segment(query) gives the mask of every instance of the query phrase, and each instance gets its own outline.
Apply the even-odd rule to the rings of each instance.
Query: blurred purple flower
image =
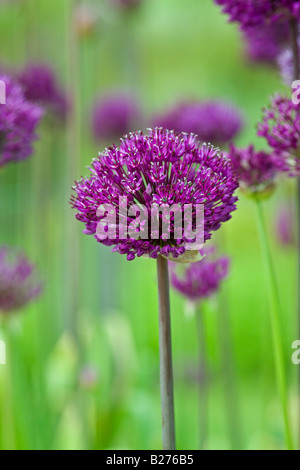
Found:
[[[137,124],[141,114],[137,103],[134,98],[126,94],[117,94],[113,95],[110,95],[103,98],[96,102],[92,112],[92,123],[94,136],[96,140],[113,140],[129,132],[131,128]]]
[[[291,18],[300,19],[300,0],[215,0],[215,3],[222,6],[223,13],[228,14],[231,22],[239,22],[241,28],[244,29],[250,26],[256,26],[262,24],[272,23],[289,20]]]
[[[29,302],[33,300],[40,295],[42,287],[41,283],[37,279],[35,268],[27,259],[24,255],[19,253],[14,249],[6,247],[0,247],[0,312],[5,313],[15,311],[25,306]]]
[[[246,43],[246,49],[249,59],[254,62],[264,62],[272,64],[275,64],[278,57],[289,40],[289,30],[288,23],[281,24],[273,24],[254,26],[244,29],[244,36]]]
[[[229,266],[229,258],[225,257],[221,257],[214,260],[204,257],[202,260],[192,264],[185,270],[183,277],[179,277],[175,269],[171,268],[171,282],[173,287],[184,296],[193,302],[198,302],[211,296],[218,291],[221,282],[228,276]]]
[[[99,374],[97,368],[92,365],[88,364],[90,365],[85,365],[81,370],[79,376],[79,382],[82,388],[87,390],[91,390],[95,388],[99,382]]]
[[[241,188],[252,194],[266,193],[273,188],[277,169],[275,160],[272,154],[261,151],[256,151],[252,145],[246,148],[240,149],[236,148],[234,145],[231,145],[227,156],[230,158],[239,180]]]
[[[64,121],[67,117],[69,104],[65,92],[60,87],[54,72],[50,65],[35,63],[27,65],[23,71],[19,75],[19,80],[24,90],[24,94],[29,101],[42,105],[51,115]]]
[[[241,130],[243,125],[243,120],[240,111],[228,103],[220,101],[210,101],[212,102],[194,103],[182,103],[176,106],[164,115],[154,119],[154,124],[166,128],[179,132],[183,131],[186,132],[196,134],[199,138],[201,142],[211,143],[216,146],[222,146],[233,140]]]
[[[285,204],[280,207],[277,214],[276,223],[276,230],[278,238],[280,242],[283,246],[294,246],[296,240],[294,223],[293,212],[291,204]]]
[[[300,107],[292,102],[291,98],[277,95],[272,98],[270,106],[264,110],[263,122],[258,125],[258,135],[265,138],[272,149],[276,164],[279,170],[284,171],[289,171],[291,176],[298,174],[300,170],[300,160],[299,156],[300,142]]]
[[[281,75],[284,83],[290,87],[294,81],[294,64],[293,53],[290,47],[286,49],[279,55],[278,60],[278,65],[280,69]],[[298,39],[298,45],[300,48],[300,39]],[[300,51],[299,53],[299,60],[300,58]]]
[[[222,223],[230,219],[232,211],[236,209],[237,198],[233,195],[238,186],[230,161],[221,153],[210,145],[199,145],[193,135],[183,134],[176,135],[171,131],[156,128],[145,135],[141,132],[131,134],[123,138],[118,149],[115,145],[107,150],[92,162],[92,173],[89,179],[81,179],[74,188],[76,195],[71,198],[72,206],[78,211],[76,218],[86,225],[85,233],[94,235],[98,241],[107,245],[114,245],[114,251],[127,255],[128,260],[145,255],[155,258],[159,255],[167,257],[178,258],[185,254],[188,241],[184,236],[180,240],[174,237],[174,219],[171,219],[169,239],[165,238],[161,232],[157,233],[157,239],[151,236],[151,209],[154,204],[169,207],[175,203],[184,208],[184,204],[203,204],[205,217],[204,236],[205,241],[211,238],[212,232],[219,229]],[[102,218],[97,215],[97,209],[105,204],[112,205],[123,225],[127,227],[136,220],[119,208],[119,197],[127,197],[129,207],[136,204],[145,206],[147,224],[141,227],[136,238],[122,238],[118,229],[114,240],[100,240],[96,233],[98,224]]]
[[[30,156],[33,150],[32,146],[33,142],[37,137],[35,131],[42,117],[43,113],[42,109],[38,106],[26,100],[23,93],[22,87],[9,77],[0,75],[0,81],[5,84],[6,104],[0,104],[0,167],[10,162],[23,160]]]

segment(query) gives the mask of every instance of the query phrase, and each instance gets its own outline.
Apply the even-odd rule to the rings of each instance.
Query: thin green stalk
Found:
[[[208,407],[209,401],[208,385],[207,350],[205,327],[204,311],[201,305],[198,305],[196,313],[197,327],[197,337],[198,341],[199,361],[198,359],[199,367],[199,416],[200,420],[199,425],[199,431],[200,435],[199,448],[204,451],[208,439],[209,421]]]
[[[263,211],[261,200],[256,199],[257,219],[261,246],[261,250],[265,267],[270,317],[273,342],[275,369],[278,389],[281,402],[283,417],[285,429],[286,443],[288,450],[293,450],[293,442],[291,426],[288,405],[286,378],[285,363],[282,338],[281,311],[279,293],[268,240],[267,235]]]
[[[159,304],[159,315],[160,371],[161,403],[162,411],[162,428],[163,450],[176,450],[175,437],[174,410],[173,385],[173,372],[172,359],[171,336],[170,304],[169,291],[168,260],[158,255],[157,262],[158,294]]]

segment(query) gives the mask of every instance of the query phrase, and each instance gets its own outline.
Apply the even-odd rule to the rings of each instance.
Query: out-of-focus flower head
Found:
[[[287,48],[279,55],[278,60],[278,64],[281,74],[284,83],[290,87],[292,84],[294,80],[294,63],[293,52],[291,48]],[[298,45],[300,49],[300,39],[298,39]],[[300,52],[299,54],[299,60],[300,58]]]
[[[124,93],[118,93],[112,94],[98,100],[94,106],[92,112],[92,121],[93,133],[96,140],[114,141],[127,133],[138,124],[141,114],[139,107],[135,99],[131,95]]]
[[[231,22],[239,22],[241,28],[244,29],[248,27],[255,26],[262,24],[266,24],[286,21],[292,18],[300,19],[300,0],[215,0],[215,3],[222,6],[223,13],[228,14]]]
[[[180,132],[182,131],[196,134],[201,142],[209,142],[216,146],[222,146],[230,142],[238,135],[242,128],[243,124],[243,119],[239,110],[230,104],[222,101],[211,101],[207,102],[181,103],[169,111],[164,115],[154,118],[154,124],[160,126]]]
[[[141,132],[131,133],[122,139],[119,147],[114,146],[106,150],[93,161],[90,178],[79,181],[74,188],[76,194],[71,200],[73,206],[77,211],[77,219],[86,225],[85,233],[94,235],[99,242],[114,246],[113,250],[126,255],[128,260],[145,255],[155,258],[159,255],[180,260],[194,250],[189,249],[191,238],[187,239],[184,230],[180,237],[174,229],[177,215],[182,216],[184,206],[189,204],[193,210],[188,221],[192,230],[199,230],[195,216],[196,205],[204,207],[204,241],[210,239],[214,231],[219,229],[222,223],[230,219],[232,211],[236,209],[237,198],[233,195],[238,186],[231,163],[226,157],[211,145],[200,145],[193,134],[176,134],[172,131],[156,128],[146,135]],[[167,236],[160,228],[154,230],[152,224],[152,215],[153,205],[168,209],[177,204],[173,215],[164,216],[159,212],[159,223],[169,223]],[[117,225],[115,217],[122,222],[123,227],[129,227],[129,237],[123,235]],[[104,221],[107,229],[116,228],[113,238],[102,233]],[[120,205],[120,198],[127,198],[125,205]],[[112,217],[109,225],[106,219],[108,213]],[[144,219],[138,219],[141,214]],[[113,209],[106,209],[107,205]]]
[[[99,381],[99,374],[97,368],[94,366],[89,364],[83,367],[80,372],[79,378],[79,382],[82,388],[87,390],[91,390],[95,388],[97,385]]]
[[[288,23],[281,24],[272,24],[264,25],[266,24],[246,28],[243,33],[246,43],[246,49],[247,55],[252,62],[263,62],[275,65],[278,57],[282,52],[282,51],[289,41],[289,30]]]
[[[0,84],[1,94],[3,94],[5,99],[5,103],[0,105],[0,167],[5,165],[10,162],[24,160],[32,154],[33,149],[32,145],[34,140],[37,138],[36,129],[43,115],[43,111],[40,107],[29,101],[25,98],[21,86],[11,78],[5,75],[0,75]]]
[[[92,36],[96,30],[99,19],[99,14],[96,9],[94,4],[90,2],[86,2],[78,4],[75,10],[75,24],[76,32],[79,37],[85,37]]]
[[[210,297],[217,292],[222,281],[228,276],[229,266],[230,262],[228,257],[221,257],[214,259],[209,256],[206,256],[201,260],[190,265],[185,271],[183,276],[178,275],[175,267],[171,269],[171,283],[173,287],[190,301],[194,303],[198,303],[202,300]]]
[[[276,162],[272,154],[262,151],[256,151],[253,145],[251,145],[246,148],[241,149],[237,148],[232,144],[229,149],[228,156],[232,163],[238,177],[241,189],[244,189],[246,193],[252,195],[267,194],[274,188],[274,180],[276,176],[277,170]]]
[[[42,105],[45,109],[52,117],[57,118],[63,121],[67,118],[68,110],[69,106],[67,96],[58,83],[57,77],[50,65],[36,63],[32,63],[27,65],[23,71],[19,75],[19,80],[23,88],[25,96],[30,101]]]
[[[294,246],[296,241],[294,220],[293,213],[293,208],[291,203],[289,204],[281,205],[278,210],[276,216],[276,231],[279,242],[284,246]]]
[[[15,311],[20,309],[40,295],[42,287],[41,282],[37,279],[36,268],[27,259],[21,252],[21,254],[13,248],[1,247],[0,250],[0,310],[3,314]]]
[[[291,97],[285,97],[277,95],[272,98],[269,108],[264,109],[263,121],[258,126],[258,135],[265,138],[272,149],[276,164],[279,170],[284,171],[289,171],[293,176],[299,173],[300,169],[300,105],[294,104]]]

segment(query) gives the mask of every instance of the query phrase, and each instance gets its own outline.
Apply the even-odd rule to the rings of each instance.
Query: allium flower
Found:
[[[222,6],[223,13],[228,14],[230,18],[230,21],[239,23],[242,29],[244,29],[250,26],[256,26],[260,24],[265,24],[271,22],[283,21],[292,18],[300,19],[300,0],[214,0],[217,4]]]
[[[21,87],[14,80],[7,76],[0,75],[0,82],[5,85],[6,104],[0,104],[0,167],[10,162],[23,160],[30,156],[32,152],[32,145],[37,136],[35,132],[43,114],[42,108],[26,100]]]
[[[282,24],[260,25],[247,28],[244,31],[244,36],[246,43],[246,49],[249,59],[254,62],[264,62],[274,64],[289,40],[289,31],[288,24]]]
[[[276,223],[276,230],[277,236],[280,242],[284,246],[291,246],[295,245],[296,238],[295,234],[295,230],[293,212],[291,204],[285,204],[280,207],[277,214]]]
[[[181,131],[197,134],[201,142],[209,142],[216,146],[221,146],[226,144],[234,139],[242,129],[243,121],[241,114],[238,110],[228,103],[220,101],[211,101],[213,102],[195,103],[183,103],[176,106],[164,116],[156,118],[155,123],[160,126],[180,132]]]
[[[24,90],[24,94],[28,100],[41,105],[53,116],[62,120],[66,119],[68,111],[68,101],[66,95],[59,85],[54,72],[50,65],[35,63],[31,64],[28,64],[24,70],[19,74],[19,80]]]
[[[204,204],[204,241],[210,239],[213,231],[218,230],[222,223],[230,219],[232,211],[236,209],[237,198],[233,195],[238,186],[230,161],[221,153],[211,145],[199,144],[194,135],[182,134],[177,135],[172,131],[156,128],[145,135],[141,132],[132,133],[121,140],[120,147],[111,147],[93,161],[90,179],[81,179],[74,188],[78,196],[72,196],[72,205],[78,211],[76,218],[86,225],[85,233],[94,235],[97,240],[107,245],[114,245],[113,250],[126,255],[128,260],[133,260],[137,256],[146,255],[156,259],[159,254],[176,259],[185,253],[189,241],[183,236],[179,239],[174,236],[174,217],[170,219],[169,239],[160,230],[152,236],[151,209],[156,205],[169,207],[177,203],[182,210],[185,204],[191,204],[194,210],[196,205]],[[119,197],[127,197],[129,208],[133,209],[134,205],[138,205],[145,218],[139,229],[133,230],[137,233],[129,238],[123,237],[117,229],[115,239],[100,239],[96,232],[103,215],[96,211],[105,204],[113,205],[112,213],[118,216],[125,228],[138,220],[127,214],[127,205],[119,208]],[[192,223],[195,230],[194,217]]]
[[[278,65],[280,69],[282,78],[285,84],[289,86],[291,86],[294,80],[294,63],[293,52],[290,47],[281,53],[278,58]],[[300,38],[298,41],[298,45],[300,48]]]
[[[140,115],[140,111],[138,105],[132,96],[124,94],[116,94],[114,95],[110,95],[96,102],[92,114],[93,133],[96,140],[110,140],[119,139],[119,136],[128,133],[131,128],[138,122]]]
[[[282,171],[290,171],[291,175],[296,174],[300,169],[300,109],[299,105],[294,104],[290,97],[284,97],[277,95],[272,99],[270,107],[264,110],[263,122],[258,125],[258,135],[265,138],[270,146],[273,150],[274,158],[276,158],[276,166]]]
[[[35,267],[31,264],[29,262],[23,254],[17,253],[13,248],[1,247],[0,250],[0,312],[6,313],[18,310],[23,307],[29,302],[37,297],[41,292],[42,287],[36,276]]]
[[[261,151],[256,151],[252,145],[243,149],[238,149],[232,144],[228,153],[228,156],[231,160],[239,180],[241,188],[252,194],[268,193],[273,188],[275,176],[277,171],[276,162],[272,154]]]
[[[81,3],[77,5],[75,12],[75,26],[78,37],[84,37],[91,36],[95,32],[99,18],[99,14],[95,8],[95,4],[88,2],[84,2],[86,3]]]
[[[219,288],[221,281],[228,276],[229,264],[229,258],[225,257],[221,257],[211,261],[208,257],[202,258],[202,260],[192,264],[186,269],[183,277],[178,276],[175,269],[171,269],[171,282],[173,287],[184,296],[193,302],[198,302],[213,295]]]

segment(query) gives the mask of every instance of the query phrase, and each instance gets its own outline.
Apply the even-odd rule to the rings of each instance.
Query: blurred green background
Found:
[[[115,89],[134,90],[144,110],[144,121],[140,127],[150,127],[152,116],[184,97],[203,99],[226,99],[242,109],[246,126],[238,141],[242,146],[257,141],[255,126],[270,95],[283,88],[276,70],[247,62],[239,32],[235,25],[229,25],[212,0],[145,0],[136,11],[126,14],[113,7],[110,1],[94,0],[100,14],[94,33],[84,38],[74,35],[74,11],[77,2],[70,0],[22,0],[0,5],[0,22],[1,66],[19,69],[30,60],[47,62],[53,65],[73,101],[73,113],[66,127],[41,125],[34,155],[26,161],[8,166],[0,175],[0,243],[20,246],[37,265],[45,284],[43,296],[0,328],[0,337],[7,343],[7,366],[0,366],[0,449],[157,449],[161,448],[156,267],[154,260],[138,259],[131,262],[96,243],[94,239],[81,233],[82,227],[76,220],[69,204],[73,181],[88,174],[87,167],[100,149],[91,136],[90,110],[95,97]],[[231,257],[231,271],[220,295],[204,305],[210,374],[209,379],[209,434],[206,446],[210,449],[279,449],[284,447],[283,425],[276,389],[265,285],[252,202],[240,194],[238,210],[214,237],[220,252]],[[198,351],[195,318],[188,315],[185,302],[176,292],[171,293],[177,440],[179,449],[198,449],[199,435],[197,363]],[[295,192],[294,183],[283,179],[273,198],[264,204],[284,311],[284,336],[291,408],[296,431],[297,409],[296,368],[291,361],[291,344],[296,339],[296,260],[294,248],[281,248],[275,236],[275,216],[281,200],[291,201]],[[230,346],[233,356],[233,365],[226,362],[221,346],[225,323],[231,332]],[[233,366],[235,388],[230,405],[227,377]]]

